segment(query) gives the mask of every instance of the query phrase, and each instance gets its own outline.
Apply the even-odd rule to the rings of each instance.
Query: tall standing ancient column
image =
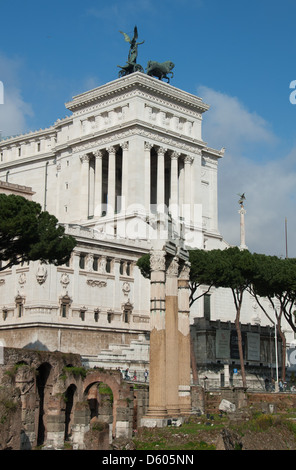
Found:
[[[180,263],[180,268],[178,280],[178,344],[179,356],[178,360],[179,374],[179,400],[180,414],[182,415],[191,414],[191,394],[190,390],[191,378],[190,355],[190,321],[189,316],[190,312],[189,301],[189,282],[190,264],[187,260]]]
[[[241,207],[239,211],[240,217],[240,250],[247,249],[247,248],[245,240],[245,217],[246,211],[244,208],[243,204],[241,204]]]
[[[178,394],[179,382],[179,376],[178,365],[179,359],[178,336],[178,257],[167,256],[168,260],[166,275],[166,310],[165,314],[166,364],[166,403],[168,416],[174,417],[179,415],[179,398]]]
[[[149,406],[147,414],[147,418],[163,419],[166,414],[166,370],[165,327],[165,286],[166,254],[164,250],[151,250],[150,258],[151,274],[151,303],[150,310],[151,314],[150,327],[150,360],[149,383]]]

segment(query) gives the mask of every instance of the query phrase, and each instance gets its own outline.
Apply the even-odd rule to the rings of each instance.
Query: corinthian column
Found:
[[[166,150],[162,148],[159,148],[157,154],[158,152],[157,171],[157,208],[158,212],[164,212],[165,196],[165,154]]]
[[[128,173],[128,156],[129,142],[125,142],[121,145],[122,149],[122,190],[121,194],[122,200],[120,205],[121,211],[126,210],[128,203],[128,180],[129,182]]]
[[[167,414],[172,417],[178,416],[180,411],[179,406],[179,381],[178,366],[179,359],[178,336],[178,258],[175,256],[169,258],[169,262],[166,273],[166,316],[165,320],[166,342],[166,398]]]
[[[184,201],[183,216],[185,220],[185,222],[189,223],[191,218],[191,205],[192,201],[191,194],[191,167],[193,159],[189,156],[186,156],[184,160]]]
[[[114,147],[110,147],[108,150],[109,159],[108,166],[108,184],[107,215],[113,215],[115,211],[115,198],[116,194],[115,190],[116,178],[115,169],[116,171],[116,151]]]
[[[178,159],[181,153],[173,152],[171,156],[171,177],[170,198],[170,214],[171,212],[173,218],[177,218],[179,213],[178,204]]]
[[[189,316],[190,312],[189,301],[189,286],[190,264],[188,261],[183,261],[181,265],[178,280],[178,336],[179,358],[178,362],[179,374],[179,405],[181,414],[186,414],[191,412],[191,401],[190,384],[191,380],[190,359],[190,321]]]
[[[88,217],[89,213],[89,155],[85,154],[80,157],[81,162],[80,185],[80,204],[81,218],[83,219]]]
[[[150,143],[146,142],[144,144],[144,165],[145,179],[144,177],[145,185],[145,193],[144,191],[145,197],[145,209],[146,213],[150,214],[150,199],[151,193],[150,195],[151,189],[151,150],[152,146]]]
[[[103,155],[101,150],[94,152],[95,160],[95,194],[94,215],[98,217],[100,217],[102,213],[102,206],[101,208],[102,202],[102,159]]]
[[[152,250],[150,254],[151,279],[150,310],[151,314],[150,333],[150,360],[149,383],[149,408],[147,414],[147,418],[151,417],[156,418],[163,418],[166,414],[166,361],[165,338],[165,268],[166,270],[165,257],[166,253],[162,250]]]

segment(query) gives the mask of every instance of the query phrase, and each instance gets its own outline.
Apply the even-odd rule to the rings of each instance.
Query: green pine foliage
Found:
[[[66,263],[69,259],[76,242],[73,237],[65,235],[64,227],[58,224],[56,217],[41,209],[40,205],[21,196],[13,195],[0,194],[0,260],[1,264],[0,271],[23,262],[39,260],[44,263],[50,263],[56,265],[60,265]]]

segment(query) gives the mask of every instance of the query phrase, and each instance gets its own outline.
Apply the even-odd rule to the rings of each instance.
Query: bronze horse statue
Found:
[[[154,61],[149,60],[147,64],[147,68],[146,68],[148,76],[153,76],[159,79],[159,80],[166,79],[169,84],[170,79],[167,74],[171,74],[171,79],[174,76],[172,70],[175,66],[173,62],[169,61],[163,62],[161,63]]]

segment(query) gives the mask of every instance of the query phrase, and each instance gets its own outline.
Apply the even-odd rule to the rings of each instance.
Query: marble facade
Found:
[[[228,246],[218,229],[217,177],[219,161],[223,158],[224,150],[211,149],[202,137],[202,116],[210,107],[200,98],[140,72],[136,72],[76,96],[65,105],[70,115],[57,121],[49,128],[0,141],[0,180],[5,183],[32,187],[32,199],[57,218],[78,241],[69,264],[65,266],[39,266],[37,262],[0,272],[0,342],[6,346],[27,347],[31,345],[43,349],[79,353],[87,363],[100,366],[108,362],[116,367],[134,367],[144,371],[148,364],[147,352],[150,329],[150,283],[141,276],[136,264],[138,258],[149,251],[161,228],[163,232],[160,238],[167,239],[168,233],[177,239],[181,236],[187,248],[223,248]],[[211,296],[214,318],[233,319],[234,311],[231,298],[224,303],[227,293],[218,294],[214,289]],[[190,312],[190,319],[203,315],[203,304],[200,300]],[[134,346],[138,352],[138,358],[129,359],[119,352]],[[253,321],[248,306],[242,314],[242,321]]]

